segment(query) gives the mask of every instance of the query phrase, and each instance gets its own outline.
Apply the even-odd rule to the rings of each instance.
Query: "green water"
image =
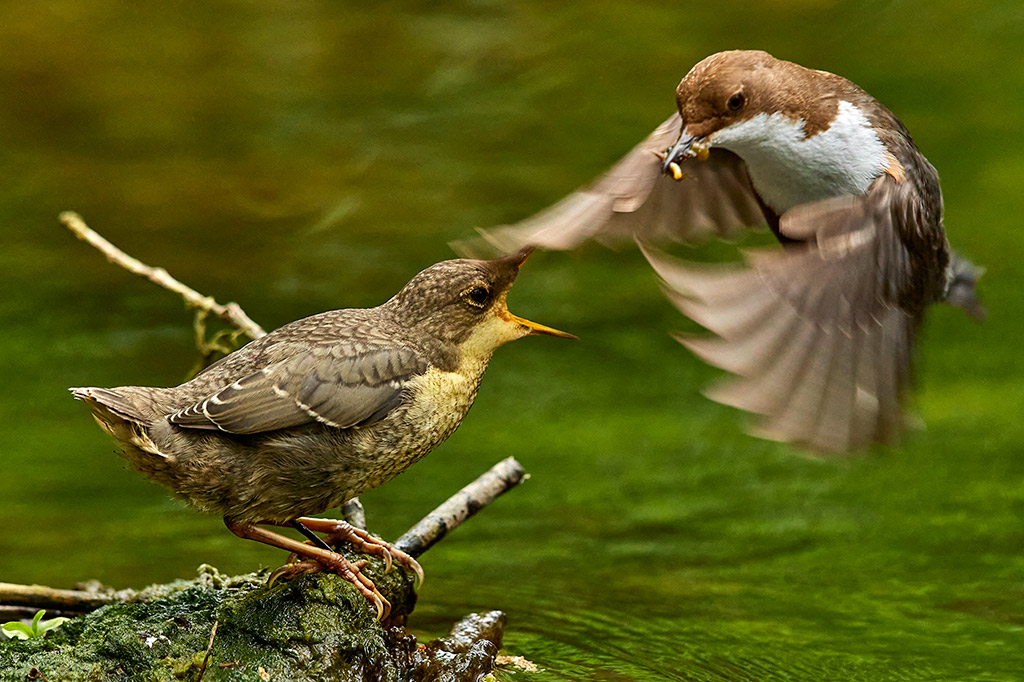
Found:
[[[896,110],[943,177],[949,233],[955,246],[989,269],[982,287],[991,318],[981,327],[951,308],[932,311],[921,338],[916,406],[926,425],[901,446],[841,462],[813,461],[741,433],[742,415],[700,398],[699,388],[716,376],[665,334],[682,325],[637,253],[589,247],[572,254],[535,254],[509,302],[516,313],[579,334],[577,344],[533,337],[499,350],[468,421],[452,439],[408,473],[364,497],[373,530],[394,538],[442,499],[504,456],[517,456],[533,477],[429,552],[423,562],[427,577],[411,627],[436,636],[467,611],[497,608],[509,613],[506,648],[543,668],[514,680],[1024,680],[1024,372],[1018,359],[1024,309],[1019,289],[1021,181],[1024,177],[1024,11],[1018,3],[868,2],[579,3],[555,6],[544,3],[167,3],[163,7],[81,1],[0,3],[0,580],[67,586],[87,577],[126,587],[190,576],[202,561],[236,572],[282,562],[281,552],[235,539],[218,520],[192,512],[122,465],[111,442],[64,390],[70,385],[177,384],[194,361],[189,316],[176,298],[115,268],[56,224],[59,210],[75,209],[113,242],[220,300],[236,300],[266,328],[324,309],[379,304],[423,266],[451,255],[447,243],[481,227],[523,218],[596,175],[671,112],[673,87],[694,62],[720,48],[753,47],[850,77]],[[695,257],[729,255],[718,246]]]

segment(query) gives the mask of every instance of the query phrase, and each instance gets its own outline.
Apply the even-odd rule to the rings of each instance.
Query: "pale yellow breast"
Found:
[[[482,376],[495,349],[504,343],[524,335],[523,327],[495,314],[478,325],[462,345],[459,365],[451,372],[432,367],[422,374],[411,379],[404,387],[410,397],[389,414],[387,418],[368,428],[357,430],[351,445],[364,455],[363,462],[370,465],[362,472],[361,481],[346,481],[354,493],[377,486],[400,473],[442,443],[456,430],[475,399]]]
[[[456,430],[475,399],[481,376],[487,364],[486,360],[466,358],[455,371],[443,371],[435,367],[412,379],[406,387],[411,398],[396,409],[384,420],[370,428],[357,430],[352,445],[364,454],[362,461],[365,466],[357,480],[349,472],[345,482],[350,494],[355,494],[383,483],[400,473],[441,444]]]
[[[482,375],[487,365],[487,360],[465,358],[456,370],[449,372],[433,368],[409,382],[414,398],[410,403],[405,417],[417,425],[428,449],[436,447],[454,431],[474,401]]]
[[[444,434],[442,442],[451,433],[468,410],[474,400],[483,374],[495,349],[501,345],[524,335],[521,327],[498,315],[492,315],[480,323],[461,347],[460,363],[454,371],[443,371],[434,367],[410,382],[415,398],[406,415],[417,423],[426,424]],[[436,447],[441,441],[437,441],[430,447]]]

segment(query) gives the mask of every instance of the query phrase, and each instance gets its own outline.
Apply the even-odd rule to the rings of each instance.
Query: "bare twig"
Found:
[[[204,311],[211,312],[253,339],[263,336],[267,333],[257,324],[235,303],[221,304],[211,297],[203,295],[172,277],[162,268],[155,268],[147,265],[122,251],[89,227],[76,212],[66,211],[60,214],[60,221],[79,238],[101,251],[109,261],[123,268],[181,296],[188,306]]]
[[[63,611],[82,612],[90,611],[117,600],[113,595],[100,594],[88,591],[57,589],[40,585],[23,585],[0,582],[0,604],[35,609],[43,608],[49,610],[58,609]]]
[[[219,623],[219,620],[215,620],[211,629],[208,646],[205,653],[196,682],[201,682],[207,668]]]
[[[521,464],[512,457],[501,461],[439,506],[393,543],[395,547],[415,557],[419,556],[468,518],[505,492],[515,487],[528,477]]]
[[[341,510],[343,518],[350,524],[355,527],[362,530],[366,530],[366,519],[364,507],[357,496],[345,503]]]

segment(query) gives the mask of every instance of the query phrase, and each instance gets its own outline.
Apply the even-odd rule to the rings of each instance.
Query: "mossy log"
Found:
[[[309,574],[268,587],[265,573],[226,577],[210,566],[201,567],[197,579],[153,586],[72,620],[40,639],[0,641],[0,681],[40,680],[78,682],[108,680],[189,682],[251,681],[477,680],[492,672],[506,618],[499,612],[470,615],[454,627],[451,635],[421,647],[403,626],[416,601],[412,576],[397,567],[385,575],[382,563],[374,558],[364,570],[392,606],[390,619],[375,623],[373,609],[352,585],[332,573]]]

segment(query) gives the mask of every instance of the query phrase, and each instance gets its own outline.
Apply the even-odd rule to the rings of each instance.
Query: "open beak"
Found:
[[[528,335],[539,334],[554,336],[560,338],[578,340],[577,336],[531,321],[513,314],[503,306],[504,310],[500,314],[510,321],[528,329]],[[532,246],[527,246],[518,252],[504,257],[501,259],[515,266],[518,270],[525,262],[534,249]]]
[[[671,174],[674,179],[678,181],[684,177],[679,163],[692,156],[702,160],[708,159],[709,151],[706,145],[705,138],[697,136],[687,136],[684,131],[676,143],[665,152],[662,173]]]

